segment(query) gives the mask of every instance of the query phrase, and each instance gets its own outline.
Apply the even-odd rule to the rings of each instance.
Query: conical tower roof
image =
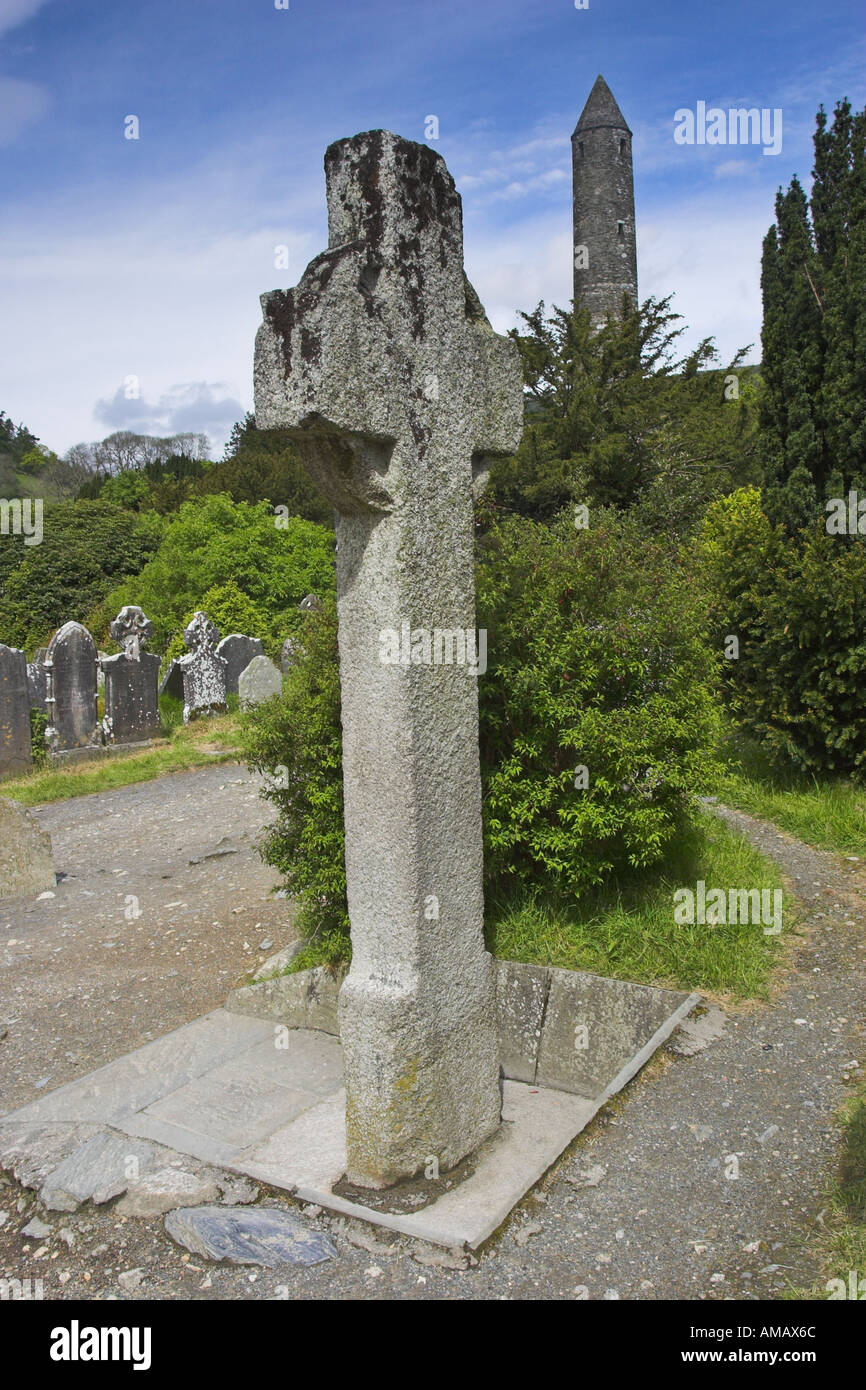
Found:
[[[590,129],[602,127],[611,127],[624,130],[632,134],[611,91],[602,75],[597,77],[575,129],[573,136]]]

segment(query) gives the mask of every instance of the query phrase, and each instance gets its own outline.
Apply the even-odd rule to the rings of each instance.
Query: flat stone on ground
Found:
[[[307,1227],[293,1215],[274,1208],[255,1208],[236,1213],[217,1206],[175,1210],[166,1217],[165,1228],[171,1237],[195,1255],[212,1260],[275,1267],[282,1264],[313,1265],[335,1257],[336,1249],[324,1235]]]
[[[129,1187],[125,1195],[118,1204],[117,1211],[124,1216],[145,1217],[158,1216],[181,1206],[190,1207],[217,1200],[220,1195],[220,1189],[216,1181],[196,1175],[182,1168],[165,1167],[146,1175]]]
[[[153,1161],[154,1151],[151,1145],[122,1136],[103,1132],[88,1139],[63,1160],[46,1178],[40,1190],[40,1198],[48,1210],[72,1212],[84,1202],[92,1199],[106,1201],[124,1191],[130,1180],[130,1173],[141,1172]]]
[[[56,886],[56,877],[53,864],[51,839],[25,807],[16,801],[0,797],[0,899],[29,896],[33,897]]]

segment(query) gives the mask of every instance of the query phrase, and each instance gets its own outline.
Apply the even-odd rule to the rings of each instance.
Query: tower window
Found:
[[[579,140],[578,145],[579,153],[580,157],[584,157],[584,142]]]
[[[623,138],[619,138],[619,151],[620,155],[624,155],[626,148],[626,140]]]
[[[625,224],[623,220],[617,220],[617,237],[620,239],[624,239],[625,229]]]

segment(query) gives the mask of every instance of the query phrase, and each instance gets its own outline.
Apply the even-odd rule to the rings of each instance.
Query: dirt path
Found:
[[[8,1277],[43,1276],[45,1297],[519,1299],[777,1298],[789,1283],[809,1284],[819,1273],[808,1244],[839,1141],[833,1116],[850,1083],[852,1059],[866,1066],[866,883],[861,866],[811,849],[747,816],[717,808],[727,821],[778,860],[803,906],[788,967],[769,1005],[730,1011],[721,1037],[693,1057],[662,1053],[598,1119],[518,1210],[472,1268],[420,1265],[405,1245],[362,1230],[354,1233],[311,1211],[307,1219],[329,1229],[338,1258],[316,1268],[254,1271],[199,1264],[174,1246],[158,1221],[123,1220],[109,1207],[44,1217],[52,1231],[34,1242],[19,1233],[34,1211],[32,1196],[13,1183],[1,1189],[0,1267]],[[57,899],[0,916],[0,928],[24,944],[2,948],[0,1022],[10,1033],[0,1045],[4,1109],[33,1097],[38,1083],[53,1087],[215,1006],[254,953],[242,948],[269,936],[277,946],[290,936],[280,902],[266,901],[271,877],[252,856],[249,839],[265,818],[253,784],[240,769],[219,767],[44,810],[39,817],[56,838],[57,867],[77,876],[60,884]],[[191,865],[188,860],[234,845],[240,853]],[[126,896],[138,896],[142,917],[125,921]]]
[[[0,1047],[0,1112],[16,1108],[45,1088],[52,1089],[223,1003],[227,991],[241,973],[293,937],[286,899],[274,899],[270,891],[279,876],[255,854],[254,842],[271,813],[258,794],[258,782],[239,764],[221,765],[33,809],[40,825],[51,833],[56,873],[63,875],[53,899],[0,904],[0,1028],[8,1031]],[[275,945],[263,953],[255,949],[267,938]]]

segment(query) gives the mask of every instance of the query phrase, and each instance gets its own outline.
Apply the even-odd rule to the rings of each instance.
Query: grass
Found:
[[[60,767],[36,769],[25,776],[0,782],[0,795],[27,805],[41,804],[112,789],[150,780],[172,773],[237,759],[239,736],[237,717],[230,714],[184,726],[182,723],[169,728],[167,736],[154,741],[150,748],[142,752],[109,756],[93,762],[82,762]]]
[[[489,904],[487,934],[489,947],[498,957],[580,970],[631,980],[740,997],[766,997],[770,973],[779,955],[779,937],[764,935],[761,925],[680,925],[674,922],[673,895],[675,888],[692,887],[702,879],[708,887],[781,889],[781,877],[775,864],[713,817],[705,814],[678,841],[658,872],[604,887],[567,908],[535,891]],[[791,905],[783,900],[786,921]]]
[[[550,965],[683,989],[698,989],[736,999],[767,996],[771,970],[780,957],[779,936],[765,936],[761,925],[678,925],[674,920],[674,889],[694,886],[701,878],[709,887],[782,889],[781,877],[775,864],[712,815],[704,813],[680,838],[658,872],[635,875],[632,881],[609,884],[573,904],[537,891],[518,891],[488,900],[486,929],[487,947],[498,957],[543,965]],[[290,974],[319,965],[336,966],[350,959],[350,940],[338,931],[315,936],[281,974]],[[790,903],[783,898],[783,933],[790,920]]]
[[[740,741],[735,745],[730,741],[725,750],[725,773],[717,789],[720,799],[727,804],[769,821],[814,847],[866,858],[866,789],[841,778],[821,780],[793,771],[781,773],[770,765],[753,745]]]
[[[850,1298],[852,1282],[856,1283],[858,1300],[866,1302],[866,1081],[845,1104],[842,1114],[843,1130],[843,1146],[837,1172],[827,1191],[827,1207],[822,1219],[822,1231],[818,1243],[817,1253],[822,1269],[821,1277],[811,1289],[791,1288],[785,1296],[792,1299],[828,1299],[833,1292],[837,1298]],[[827,1288],[833,1280],[842,1281],[833,1289]]]

